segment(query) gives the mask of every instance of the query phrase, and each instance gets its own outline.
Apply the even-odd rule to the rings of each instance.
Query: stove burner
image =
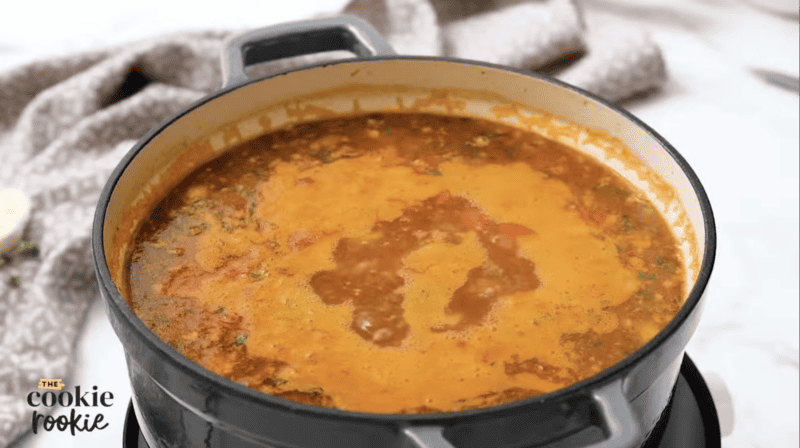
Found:
[[[666,417],[657,426],[643,448],[721,448],[721,435],[718,415],[709,390],[703,378],[688,355],[684,355],[680,373]],[[150,448],[142,435],[131,401],[126,415],[123,436],[123,448]]]

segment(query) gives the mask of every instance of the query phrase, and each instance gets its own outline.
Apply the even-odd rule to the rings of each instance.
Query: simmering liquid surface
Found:
[[[392,113],[333,119],[299,125],[247,142],[197,170],[165,198],[141,226],[129,258],[126,294],[135,312],[159,337],[205,368],[255,389],[292,400],[355,411],[382,413],[447,412],[494,405],[556,390],[596,374],[645,344],[675,316],[684,299],[683,264],[673,235],[653,205],[621,177],[584,154],[533,133],[482,120],[422,114]]]

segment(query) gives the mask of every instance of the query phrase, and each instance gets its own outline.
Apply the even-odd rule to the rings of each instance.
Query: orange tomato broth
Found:
[[[264,393],[321,406],[375,413],[448,412],[495,405],[563,388],[606,369],[645,344],[673,318],[684,300],[684,263],[671,230],[653,205],[627,181],[591,157],[534,133],[483,120],[416,113],[378,113],[299,124],[245,142],[195,171],[163,199],[139,228],[127,265],[124,294],[136,313],[160,338],[203,367]]]

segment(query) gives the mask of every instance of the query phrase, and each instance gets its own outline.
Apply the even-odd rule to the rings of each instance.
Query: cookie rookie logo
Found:
[[[63,432],[69,430],[73,436],[78,432],[90,432],[105,429],[109,423],[103,423],[104,417],[103,413],[87,413],[97,408],[113,406],[113,395],[110,391],[100,392],[97,386],[93,386],[90,391],[81,392],[81,386],[75,386],[73,390],[62,390],[66,387],[61,379],[42,379],[38,382],[37,388],[45,392],[34,391],[27,395],[27,404],[35,409],[32,414],[31,430],[36,434],[40,426],[48,432],[55,429]],[[56,417],[40,414],[37,409],[41,406],[52,409],[57,406],[71,408],[69,416],[63,415]]]

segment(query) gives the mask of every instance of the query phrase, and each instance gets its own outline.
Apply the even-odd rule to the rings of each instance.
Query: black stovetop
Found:
[[[710,392],[703,378],[689,357],[685,355],[667,416],[664,421],[659,424],[646,443],[643,448],[721,448],[720,426],[716,409]],[[123,437],[123,448],[150,448],[142,435],[131,401],[126,416]]]

